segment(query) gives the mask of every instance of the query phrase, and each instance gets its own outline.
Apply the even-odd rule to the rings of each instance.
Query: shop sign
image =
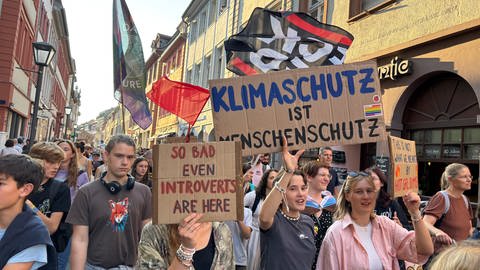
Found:
[[[412,73],[412,62],[409,60],[403,60],[397,56],[391,60],[389,64],[382,66],[378,67],[378,76],[380,80],[390,78],[391,80],[395,80],[398,77],[410,74]]]

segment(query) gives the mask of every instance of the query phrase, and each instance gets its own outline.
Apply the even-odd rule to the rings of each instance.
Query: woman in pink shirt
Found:
[[[422,219],[419,209],[420,199],[417,194],[411,192],[402,198],[412,218],[414,231],[408,231],[387,217],[376,216],[374,212],[377,195],[372,177],[363,172],[350,172],[341,189],[338,200],[337,210],[335,214],[336,221],[329,229],[323,242],[317,262],[317,269],[369,269],[373,270],[382,269],[386,270],[393,269],[399,269],[398,259],[401,259],[423,264],[433,252],[433,244],[427,228]]]

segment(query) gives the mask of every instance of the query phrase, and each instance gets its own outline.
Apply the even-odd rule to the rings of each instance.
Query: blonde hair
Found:
[[[467,240],[460,242],[459,246],[454,246],[447,249],[440,253],[433,261],[429,269],[434,270],[477,270],[480,265],[480,241],[476,240]]]
[[[448,188],[450,183],[449,184],[449,179],[453,179],[456,178],[460,170],[464,168],[468,168],[466,165],[458,163],[452,163],[447,166],[442,174],[441,179],[441,189],[444,190]]]
[[[350,193],[356,185],[359,182],[363,180],[367,180],[369,184],[372,188],[376,188],[374,184],[373,179],[370,175],[364,176],[360,174],[354,177],[349,175],[344,182],[338,196],[337,203],[337,209],[334,215],[334,220],[340,220],[344,218],[347,214],[351,215],[352,210],[351,203],[346,200],[346,194]],[[371,218],[375,217],[374,211],[371,212]]]
[[[29,155],[30,157],[47,161],[51,163],[56,163],[60,162],[64,160],[65,155],[62,149],[56,144],[52,142],[41,142],[34,144],[30,150]]]

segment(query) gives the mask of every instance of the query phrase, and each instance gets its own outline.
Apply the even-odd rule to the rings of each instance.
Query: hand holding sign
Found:
[[[180,223],[178,227],[178,231],[180,238],[180,243],[185,247],[189,249],[194,249],[196,245],[196,242],[198,238],[199,229],[202,225],[207,223],[199,223],[198,221],[202,218],[203,214],[198,214],[192,213],[183,219]]]

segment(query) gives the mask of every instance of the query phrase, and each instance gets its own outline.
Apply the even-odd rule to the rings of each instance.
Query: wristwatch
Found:
[[[293,173],[294,171],[295,170],[289,169],[285,167],[286,174],[287,173]]]

